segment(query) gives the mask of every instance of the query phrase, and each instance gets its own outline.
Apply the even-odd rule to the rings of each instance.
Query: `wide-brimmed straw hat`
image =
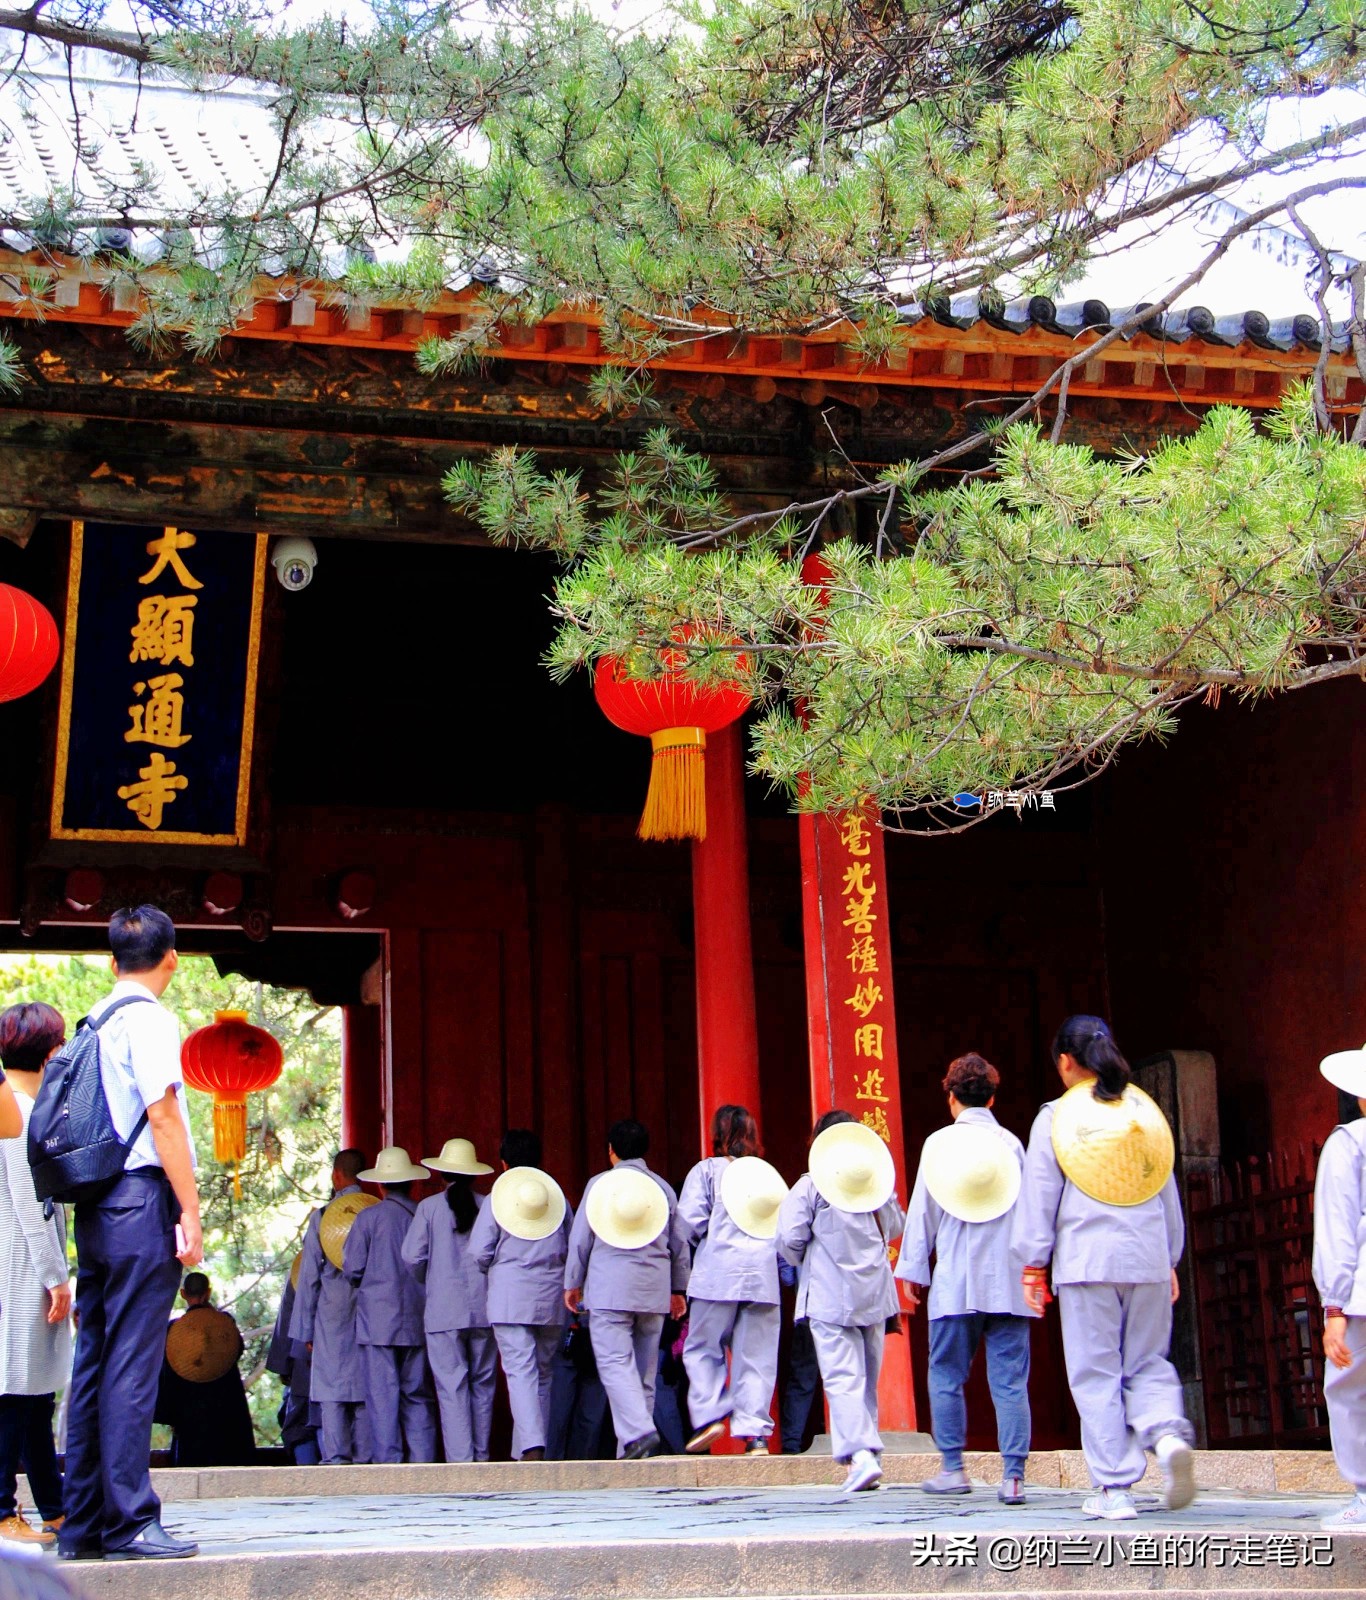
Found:
[[[335,1197],[323,1211],[320,1221],[320,1241],[323,1252],[329,1262],[340,1271],[342,1267],[345,1242],[356,1217],[361,1211],[380,1203],[376,1196],[356,1192]]]
[[[984,1223],[1005,1215],[1015,1203],[1021,1187],[1021,1165],[999,1134],[989,1127],[955,1122],[932,1133],[924,1143],[920,1166],[929,1194],[946,1213],[968,1223]]]
[[[243,1346],[236,1321],[229,1315],[211,1307],[194,1308],[171,1323],[166,1340],[166,1359],[175,1375],[193,1383],[208,1383],[221,1378],[236,1365]]]
[[[494,1169],[490,1165],[479,1160],[473,1142],[464,1138],[455,1138],[446,1141],[439,1156],[422,1160],[423,1167],[442,1174],[477,1176],[490,1174]]]
[[[289,1283],[293,1289],[297,1290],[300,1278],[303,1258],[303,1252],[299,1251],[296,1255],[292,1263],[289,1275]]]
[[[588,1192],[586,1203],[589,1224],[595,1234],[610,1246],[626,1250],[643,1248],[657,1239],[667,1225],[669,1210],[667,1198],[658,1182],[639,1168],[617,1167],[599,1177]]]
[[[808,1169],[814,1185],[821,1196],[835,1209],[852,1213],[868,1213],[879,1209],[893,1194],[895,1186],[895,1169],[891,1152],[880,1136],[863,1123],[837,1123],[820,1134],[810,1146]]]
[[[1055,1105],[1052,1127],[1052,1145],[1063,1173],[1085,1194],[1102,1203],[1119,1206],[1136,1206],[1158,1195],[1173,1170],[1175,1153],[1172,1132],[1159,1106],[1142,1090],[1131,1083],[1117,1102],[1096,1099],[1091,1081],[1085,1081],[1068,1090]]]
[[[1333,1086],[1357,1099],[1366,1098],[1366,1046],[1359,1050],[1351,1050],[1333,1053],[1323,1059],[1320,1065],[1320,1073]]]
[[[753,1156],[744,1156],[732,1160],[724,1170],[720,1185],[720,1199],[731,1219],[744,1233],[759,1239],[772,1239],[776,1236],[779,1210],[788,1192],[788,1186],[777,1169],[764,1159]]]
[[[509,1234],[525,1240],[538,1240],[548,1237],[562,1225],[567,1209],[567,1203],[560,1185],[548,1174],[532,1165],[509,1168],[497,1178],[491,1190],[490,1201],[496,1222]]]
[[[359,1181],[387,1185],[424,1181],[428,1175],[427,1171],[411,1161],[405,1148],[391,1145],[380,1150],[374,1167],[356,1174]]]

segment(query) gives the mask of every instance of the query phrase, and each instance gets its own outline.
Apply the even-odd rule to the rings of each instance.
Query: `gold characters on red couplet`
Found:
[[[840,841],[847,858],[840,892],[846,910],[842,925],[850,932],[848,959],[852,989],[842,1002],[854,1013],[849,1022],[854,1058],[869,1061],[884,1061],[886,996],[879,980],[882,974],[877,932],[881,891],[874,868],[870,818],[861,813],[848,813],[837,822]],[[864,1107],[860,1119],[890,1145],[891,1133],[886,1108],[891,1102],[882,1068],[869,1067],[854,1073],[854,1101]]]

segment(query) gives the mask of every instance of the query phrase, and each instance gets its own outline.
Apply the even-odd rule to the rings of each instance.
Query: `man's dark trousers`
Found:
[[[169,1317],[180,1281],[174,1231],[180,1208],[161,1168],[141,1168],[124,1174],[100,1201],[75,1208],[75,1235],[78,1263],[76,1301],[79,1323],[69,1402],[64,1504],[67,1517],[59,1538],[62,1549],[121,1548],[160,1515],[160,1502],[151,1487],[149,1464],[152,1426]]]

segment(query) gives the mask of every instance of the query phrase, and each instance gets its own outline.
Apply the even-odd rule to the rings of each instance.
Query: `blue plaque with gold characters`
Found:
[[[246,846],[267,536],[73,522],[51,822],[52,839],[148,845]]]

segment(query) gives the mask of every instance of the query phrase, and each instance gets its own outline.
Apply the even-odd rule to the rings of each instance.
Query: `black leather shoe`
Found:
[[[101,1560],[104,1554],[102,1546],[99,1542],[88,1543],[64,1544],[59,1541],[57,1549],[57,1559],[64,1561],[78,1561]]]
[[[627,1445],[623,1452],[622,1460],[637,1460],[653,1455],[660,1447],[662,1442],[658,1432],[652,1432]]]
[[[198,1544],[171,1538],[156,1520],[145,1526],[128,1544],[104,1551],[104,1560],[110,1561],[155,1560],[182,1559],[198,1555]]]

